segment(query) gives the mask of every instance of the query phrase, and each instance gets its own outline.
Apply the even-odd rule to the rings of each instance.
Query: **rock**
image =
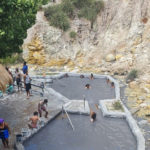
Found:
[[[133,115],[139,111],[140,109],[140,107],[136,108],[135,108],[131,110],[132,115]]]
[[[142,103],[141,105],[140,103],[140,107],[145,108],[143,107],[147,107],[147,104],[146,103]]]
[[[138,99],[144,101],[145,99],[145,97],[143,96],[139,96]]]
[[[150,92],[150,90],[148,88],[144,87],[142,89],[143,92],[149,94]]]
[[[146,120],[142,120],[137,123],[140,125],[144,125],[148,123],[148,121]]]
[[[116,60],[118,60],[123,57],[122,56],[121,54],[117,54],[116,56]]]
[[[129,87],[132,89],[134,89],[138,87],[138,83],[135,81],[133,81],[129,83]]]
[[[108,54],[105,58],[105,59],[107,62],[111,62],[116,60],[115,55],[111,54]]]

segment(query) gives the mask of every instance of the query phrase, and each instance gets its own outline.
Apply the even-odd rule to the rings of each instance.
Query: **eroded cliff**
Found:
[[[24,42],[23,48],[24,52],[23,56],[29,63],[50,66],[67,66],[70,70],[76,66],[79,70],[84,70],[89,69],[98,72],[112,72],[121,74],[134,68],[148,73],[150,71],[149,67],[150,59],[149,61],[150,53],[149,49],[150,33],[150,23],[149,19],[150,13],[150,1],[146,0],[105,0],[104,10],[99,14],[92,30],[90,27],[90,22],[85,19],[76,17],[72,20],[70,20],[71,26],[68,32],[64,32],[59,29],[49,26],[49,23],[46,19],[42,10],[37,13],[37,17],[36,24],[32,28],[28,30],[28,35]],[[74,31],[78,34],[75,39],[70,38],[69,33],[70,31]]]

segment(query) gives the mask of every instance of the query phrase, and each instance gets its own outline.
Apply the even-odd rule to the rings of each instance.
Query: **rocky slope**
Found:
[[[90,26],[90,22],[84,19],[80,19],[79,20],[77,16],[74,20],[70,20],[71,26],[70,30],[65,33],[58,29],[51,26],[50,27],[48,22],[44,16],[44,12],[40,10],[37,14],[37,18],[36,23],[33,27],[28,30],[28,37],[24,40],[23,49],[23,56],[25,60],[32,64],[38,64],[44,66],[51,67],[56,66],[61,68],[62,66],[67,72],[75,69],[79,71],[88,71],[124,75],[128,72],[134,68],[138,70],[139,74],[139,78],[135,81],[130,83],[129,88],[126,93],[129,97],[129,104],[136,108],[141,108],[140,115],[141,116],[144,114],[142,112],[150,114],[150,112],[143,111],[150,108],[149,100],[150,94],[150,49],[149,51],[150,45],[150,0],[104,0],[105,6],[104,10],[99,14],[92,30],[91,30]],[[72,39],[68,36],[70,31],[75,31],[77,35],[76,39]]]
[[[133,68],[137,68],[139,70],[149,72],[149,62],[150,53],[149,49],[150,33],[150,23],[149,19],[150,13],[150,1],[146,0],[104,0],[105,4],[104,11],[97,17],[97,21],[95,22],[93,30],[90,29],[90,22],[84,19],[78,19],[77,17],[73,20],[71,20],[71,29],[65,33],[60,30],[50,26],[45,17],[43,11],[39,11],[37,14],[37,18],[36,23],[32,28],[28,30],[28,37],[25,39],[23,47],[24,51],[23,57],[29,62],[33,64],[44,64],[47,66],[61,66],[66,65],[71,69],[75,66],[82,70],[91,68],[95,68],[93,70],[100,72],[110,72],[123,73]],[[74,31],[78,33],[76,39],[71,39],[69,36],[69,31]]]

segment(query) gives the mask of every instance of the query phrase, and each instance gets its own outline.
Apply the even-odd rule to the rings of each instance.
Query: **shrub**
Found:
[[[51,25],[59,28],[63,30],[64,31],[65,31],[70,27],[68,18],[66,14],[62,12],[58,12],[58,13],[53,14],[51,18],[51,24],[50,22]]]
[[[13,64],[21,62],[23,62],[23,60],[21,56],[22,55],[16,54],[18,55],[7,56],[6,58],[2,58],[0,59],[0,63],[7,65],[9,64]]]
[[[96,19],[97,15],[101,10],[102,8],[103,10],[104,4],[102,1],[94,1],[96,2],[90,1],[92,3],[88,6],[86,6],[81,9],[78,15],[80,17],[84,17],[85,18],[91,22],[91,28],[93,28],[93,24]]]
[[[45,11],[45,15],[50,22],[50,26],[51,25],[58,28],[63,29],[61,30],[65,31],[70,27],[69,22],[69,20],[66,14],[66,12],[65,14],[62,10],[62,5],[58,4],[60,5],[51,6],[47,9]]]
[[[127,82],[132,81],[136,78],[137,78],[138,74],[138,71],[135,69],[134,69],[130,71],[126,79]]]
[[[70,38],[74,38],[75,40],[77,33],[73,31],[71,31],[69,35],[70,35]]]
[[[53,15],[56,13],[57,13],[61,11],[61,5],[60,4],[58,5],[51,6],[46,9],[45,10],[44,15],[48,18],[46,19],[50,20],[52,16]]]
[[[120,102],[119,101],[115,101],[113,104],[114,109],[117,110],[123,110],[123,108]]]
[[[69,16],[71,19],[73,16],[74,10],[74,6],[72,2],[70,1],[72,0],[63,0],[61,7],[62,5],[62,11],[66,13],[68,17]]]
[[[65,32],[69,27],[69,18],[73,18],[74,13],[74,9],[77,8],[79,11],[78,17],[83,17],[91,21],[91,28],[93,28],[93,24],[96,19],[98,13],[103,9],[104,5],[105,4],[101,1],[91,0],[63,0],[61,4],[59,4],[52,6],[48,7],[45,11],[45,15],[50,22],[51,25],[59,28],[64,30]]]
[[[84,7],[90,6],[92,1],[93,0],[72,0],[75,7],[79,9],[83,8]]]

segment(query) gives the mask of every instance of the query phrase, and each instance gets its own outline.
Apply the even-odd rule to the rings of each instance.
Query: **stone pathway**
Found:
[[[10,137],[10,146],[9,150],[13,150],[15,148],[13,148],[15,140],[15,135],[16,133],[20,133],[22,128],[28,128],[28,125],[27,127],[29,117],[33,114],[33,112],[37,110],[37,106],[40,100],[45,99],[43,98],[48,98],[49,102],[48,103],[49,117],[51,117],[57,113],[58,113],[59,108],[63,105],[57,101],[59,101],[59,98],[56,97],[56,99],[53,95],[49,95],[46,91],[44,97],[41,97],[40,94],[33,93],[33,96],[30,97],[30,99],[27,99],[25,91],[22,92],[17,92],[13,94],[9,95],[5,95],[3,99],[0,99],[0,118],[4,118],[4,119],[9,125],[11,129],[12,133]],[[0,150],[4,149],[1,142],[0,143]]]

